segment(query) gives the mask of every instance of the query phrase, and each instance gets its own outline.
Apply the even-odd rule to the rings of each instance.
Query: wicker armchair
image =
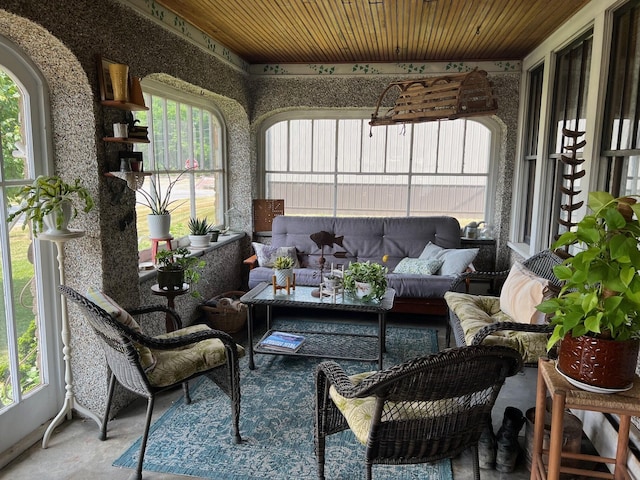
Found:
[[[191,403],[187,381],[201,375],[206,375],[218,385],[231,399],[231,416],[233,427],[233,441],[240,444],[239,422],[240,406],[239,357],[244,354],[244,349],[236,344],[228,334],[202,325],[181,328],[181,320],[175,311],[162,306],[154,306],[125,311],[108,297],[100,292],[93,291],[84,296],[64,285],[59,289],[67,298],[81,307],[88,322],[100,340],[111,372],[106,408],[101,428],[100,439],[105,441],[110,408],[117,380],[123,387],[148,399],[146,419],[137,468],[132,477],[138,479],[142,478],[142,467],[156,394],[182,384],[186,403]],[[163,326],[167,314],[178,330],[153,337],[144,335],[132,316],[161,312]]]
[[[365,455],[366,479],[372,479],[372,464],[406,464],[427,463],[455,457],[471,446],[474,459],[474,473],[476,480],[480,479],[477,446],[482,430],[490,421],[491,410],[506,377],[516,374],[522,366],[521,355],[513,349],[497,346],[473,346],[452,349],[414,359],[382,371],[366,373],[349,377],[335,361],[322,362],[316,369],[316,399],[315,442],[319,479],[324,479],[325,445],[327,436],[351,428],[358,440],[366,446]]]
[[[446,345],[449,346],[452,332],[457,346],[464,346],[468,344],[479,345],[490,335],[502,331],[510,331],[549,334],[554,328],[547,324],[528,324],[509,321],[507,316],[503,322],[499,310],[499,298],[456,293],[455,296],[466,295],[470,301],[474,301],[486,307],[489,323],[476,332],[471,343],[467,339],[460,319],[451,306],[451,301],[447,300],[449,307],[449,320],[446,333]],[[538,276],[547,279],[553,287],[561,288],[561,283],[553,273],[553,267],[562,263],[562,259],[550,250],[543,250],[523,262],[524,266]],[[490,280],[496,283],[503,281],[509,275],[509,270],[497,272],[467,272],[462,274],[453,281],[450,292],[457,292],[461,284],[474,279]],[[537,358],[528,358],[526,352],[521,351],[527,365],[537,365]],[[489,311],[491,299],[495,301],[498,312]],[[527,341],[519,341],[520,345],[526,348]]]

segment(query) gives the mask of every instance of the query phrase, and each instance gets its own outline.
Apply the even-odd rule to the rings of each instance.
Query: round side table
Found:
[[[184,283],[181,289],[171,290],[167,290],[160,288],[158,284],[154,284],[151,288],[152,294],[168,298],[167,299],[167,307],[171,309],[175,309],[175,297],[185,294],[189,292],[189,285],[186,283]],[[171,315],[167,314],[166,317],[166,331],[169,332],[174,331],[176,326],[173,321]]]

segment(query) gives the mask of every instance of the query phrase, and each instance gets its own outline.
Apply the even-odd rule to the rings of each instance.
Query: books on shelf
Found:
[[[299,335],[287,332],[273,331],[259,343],[259,347],[270,350],[282,352],[297,352],[301,347],[306,337]]]

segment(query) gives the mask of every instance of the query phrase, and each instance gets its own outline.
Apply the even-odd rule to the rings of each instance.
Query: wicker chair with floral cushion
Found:
[[[329,435],[349,429],[366,448],[364,457],[367,479],[372,479],[372,464],[405,464],[428,463],[455,457],[468,448],[473,450],[475,479],[480,479],[477,446],[483,427],[489,422],[492,408],[506,377],[516,374],[523,364],[519,352],[507,347],[483,345],[448,349],[435,354],[422,356],[381,371],[348,376],[335,361],[322,362],[316,369],[316,395],[315,442],[319,479],[325,479],[325,445]]]
[[[136,472],[132,476],[137,479],[142,478],[142,468],[155,397],[158,393],[182,384],[186,403],[191,403],[187,381],[204,374],[215,382],[231,399],[231,418],[233,426],[233,442],[240,443],[239,423],[240,405],[239,360],[244,354],[244,349],[235,343],[228,334],[202,325],[195,325],[182,328],[180,318],[176,312],[163,306],[150,306],[126,311],[104,293],[91,288],[85,296],[64,285],[59,289],[67,298],[81,307],[87,320],[101,342],[111,374],[107,402],[100,435],[101,440],[105,440],[110,408],[117,380],[123,387],[146,398],[148,403],[144,430]],[[165,322],[165,315],[170,315],[177,330],[154,336],[145,335],[132,316],[151,315],[160,311],[163,326]]]
[[[553,273],[553,267],[562,263],[562,259],[550,250],[544,250],[521,263],[517,262],[509,270],[498,272],[470,272],[460,275],[453,283],[449,292],[445,293],[445,300],[449,309],[449,322],[447,326],[446,344],[449,345],[452,331],[457,346],[487,344],[508,346],[520,352],[526,365],[535,366],[539,357],[547,354],[546,346],[548,335],[553,329],[543,314],[535,309],[536,305],[547,299],[557,295],[562,284]],[[470,279],[479,279],[504,282],[500,296],[476,295],[458,292],[458,286]]]

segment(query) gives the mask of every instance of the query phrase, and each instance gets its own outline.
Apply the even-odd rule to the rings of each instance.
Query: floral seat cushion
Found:
[[[202,372],[223,364],[227,361],[224,345],[220,339],[207,339],[191,345],[170,350],[150,349],[156,361],[155,367],[146,374],[152,386],[161,387],[174,384],[197,373]],[[168,333],[159,335],[154,338],[162,339],[173,338],[201,331],[211,330],[207,325],[193,325]],[[238,356],[242,357],[245,353],[243,346],[237,345]]]
[[[330,397],[347,422],[359,442],[366,445],[368,439],[375,408],[376,400],[375,396],[353,398],[347,398],[339,394],[333,384],[329,391]],[[387,402],[381,418],[382,421],[437,417],[451,411],[452,407],[457,410],[458,402],[454,399],[447,399],[435,401],[421,402],[416,401],[410,402]],[[355,385],[376,372],[363,372],[349,377],[350,381]]]
[[[150,383],[156,387],[162,387],[176,383],[197,373],[209,370],[223,364],[228,360],[223,342],[216,338],[210,338],[181,348],[173,348],[169,350],[150,349],[156,360],[155,368],[146,374]],[[191,325],[191,326],[160,335],[157,335],[153,338],[173,338],[211,329],[205,325]],[[238,357],[244,356],[245,351],[242,346],[237,345]]]
[[[464,334],[466,344],[471,345],[475,336],[482,328],[497,322],[514,322],[512,318],[500,310],[500,297],[476,295],[453,292],[446,292],[445,299],[449,308],[458,318]],[[525,363],[536,363],[538,358],[547,354],[546,346],[547,335],[543,333],[536,333],[508,330],[501,330],[493,333],[483,340],[483,344],[494,345],[501,345],[515,349],[521,354]]]

